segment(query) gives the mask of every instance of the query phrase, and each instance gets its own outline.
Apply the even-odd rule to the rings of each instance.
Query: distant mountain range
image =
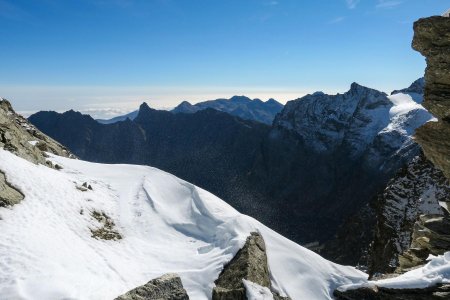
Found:
[[[102,124],[112,124],[118,122],[128,120],[126,119],[134,120],[137,116],[139,112],[139,110],[135,110],[127,114],[119,116],[109,119],[96,119],[96,121]]]
[[[282,104],[273,99],[269,99],[268,101],[264,102],[259,99],[255,99],[253,100],[244,96],[235,96],[229,99],[218,99],[197,103],[193,105],[186,101],[183,102],[176,107],[173,111],[175,113],[194,113],[198,111],[210,108],[229,113],[230,114],[246,120],[255,120],[270,125],[275,117],[283,108]]]
[[[28,119],[42,131],[68,147],[75,154],[84,159],[97,162],[146,164],[163,169],[206,189],[217,195],[244,213],[252,215],[296,242],[328,241],[335,233],[340,224],[374,198],[398,169],[414,158],[419,152],[419,146],[411,139],[415,129],[433,117],[408,94],[398,93],[392,96],[354,83],[347,93],[334,95],[317,93],[289,102],[275,118],[272,126],[238,117],[209,108],[189,113],[175,113],[151,109],[144,102],[136,118],[110,124],[100,124],[89,116],[72,111],[61,114],[54,112],[38,112]]]
[[[274,118],[283,108],[282,104],[273,99],[269,99],[268,101],[264,102],[259,99],[253,99],[243,96],[234,96],[229,99],[218,99],[201,102],[193,105],[186,101],[184,101],[172,110],[173,113],[192,113],[209,108],[228,113],[246,120],[252,120],[271,125]],[[110,119],[97,119],[98,122],[104,124],[111,124],[128,119],[133,120],[138,116],[139,109],[128,114]]]

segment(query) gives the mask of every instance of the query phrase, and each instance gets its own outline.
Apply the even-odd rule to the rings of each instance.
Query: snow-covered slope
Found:
[[[191,299],[209,299],[214,282],[223,267],[242,246],[251,231],[259,231],[265,239],[273,287],[282,294],[287,294],[293,299],[330,299],[333,291],[337,286],[361,282],[367,276],[353,268],[340,266],[327,261],[316,254],[290,241],[251,218],[241,214],[215,196],[172,175],[151,167],[128,165],[102,165],[50,155],[51,160],[64,168],[60,171],[33,164],[0,148],[0,167],[11,184],[23,192],[26,199],[11,208],[0,208],[0,299],[111,299],[164,273],[178,273]],[[105,240],[92,238],[93,231],[103,226],[95,217],[95,213],[106,215],[112,222],[112,228],[123,238],[115,240]],[[79,188],[85,182],[92,186],[92,190]]]

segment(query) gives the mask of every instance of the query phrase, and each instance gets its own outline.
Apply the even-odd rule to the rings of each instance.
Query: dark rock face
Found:
[[[375,203],[376,221],[374,238],[370,253],[369,274],[373,275],[377,273],[389,273],[394,271],[398,266],[398,255],[407,250],[410,246],[415,222],[421,215],[426,214],[443,215],[443,211],[438,202],[450,199],[450,186],[447,180],[440,170],[439,170],[422,155],[417,157],[397,174],[394,178],[390,180],[384,192],[379,195]]]
[[[183,287],[182,282],[180,278],[177,274],[167,274],[155,279],[150,281],[146,284],[142,286],[136,288],[130,291],[125,294],[118,297],[114,300],[188,300],[189,297],[186,291]]]
[[[225,266],[219,277],[215,282],[216,286],[213,290],[212,300],[247,300],[245,287],[243,283],[243,279],[250,281],[259,285],[260,286],[270,288],[270,276],[266,253],[266,249],[264,241],[262,237],[259,233],[253,232],[247,239],[245,244],[242,249],[240,249],[233,259]],[[288,299],[275,294],[280,299]]]
[[[271,125],[277,113],[279,113],[283,108],[282,104],[273,99],[264,102],[258,99],[251,100],[250,98],[243,96],[235,96],[229,99],[218,99],[197,103],[193,105],[186,101],[184,101],[174,109],[171,111],[175,113],[194,113],[198,111],[210,108],[229,113],[230,114],[246,120],[252,120]]]
[[[439,300],[450,299],[450,285],[438,285],[429,288],[419,289],[394,289],[379,287],[375,286],[344,291],[335,290],[334,295],[338,300],[427,300]]]
[[[372,276],[393,272],[398,266],[398,255],[407,250],[410,246],[415,221],[423,214],[444,214],[439,203],[450,199],[450,186],[447,180],[440,170],[439,170],[421,154],[420,154],[397,173],[389,182],[384,191],[380,193],[370,203],[348,218],[338,231],[336,237],[324,244],[318,252],[323,256],[341,264],[349,264],[358,266]]]
[[[374,230],[376,223],[376,214],[372,203],[366,205],[353,215],[347,218],[345,222],[339,228],[335,237],[320,247],[317,252],[322,256],[337,263],[345,265],[353,265],[367,273],[371,254],[370,248],[373,240]]]
[[[416,132],[416,138],[418,142],[422,147],[426,155],[436,166],[442,170],[447,178],[450,178],[450,69],[450,18],[436,16],[418,20],[414,24],[414,36],[412,47],[426,57],[427,65],[425,73],[425,99],[423,104],[431,113],[437,117],[439,121],[436,123],[427,123]]]

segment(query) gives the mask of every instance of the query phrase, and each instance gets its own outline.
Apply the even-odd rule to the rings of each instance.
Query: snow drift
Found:
[[[168,173],[149,167],[130,165],[103,165],[50,155],[50,160],[64,168],[60,171],[33,164],[0,148],[0,168],[5,174],[9,182],[23,192],[25,198],[21,203],[9,208],[0,208],[0,299],[111,299],[154,278],[166,273],[178,273],[191,299],[210,299],[215,280],[224,266],[243,245],[250,232],[259,231],[265,239],[273,287],[277,291],[294,299],[330,299],[334,289],[340,286],[365,281],[366,275],[353,268],[337,265],[279,235],[252,218],[241,214],[217,197]],[[96,213],[104,214],[113,221],[114,229],[123,238],[115,240],[94,239],[92,232],[103,225],[92,215]],[[85,182],[92,186],[92,190],[78,188]]]

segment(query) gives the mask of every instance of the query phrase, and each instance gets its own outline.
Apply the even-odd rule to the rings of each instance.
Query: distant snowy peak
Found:
[[[410,95],[413,99],[415,101],[418,103],[422,103],[423,99],[424,89],[425,85],[425,81],[424,77],[422,77],[413,82],[408,88],[405,88],[400,90],[396,90],[392,91],[391,95],[393,95],[401,93]]]
[[[389,111],[393,104],[384,93],[353,83],[349,91],[343,94],[331,95],[320,93],[316,93],[288,102],[283,110],[276,118],[273,124],[277,127],[295,131],[306,143],[318,152],[332,152],[346,143],[350,151],[356,154],[364,150],[365,146],[371,142],[378,132],[389,124]]]
[[[282,104],[273,99],[269,99],[268,101],[264,102],[259,99],[251,99],[245,96],[234,96],[229,99],[221,99],[211,100],[194,104],[184,101],[174,109],[171,111],[175,113],[194,113],[200,110],[210,108],[225,112],[243,119],[256,121],[268,124],[270,125],[277,114],[282,110],[283,106]]]
[[[273,122],[276,127],[295,131],[303,140],[309,146],[317,152],[328,153],[339,150],[347,151],[353,156],[365,154],[380,156],[390,155],[389,152],[401,151],[403,147],[409,148],[413,142],[412,134],[420,126],[433,118],[416,100],[419,94],[414,95],[399,93],[388,96],[382,92],[353,83],[349,91],[343,94],[329,95],[319,92],[287,103],[284,109]],[[412,85],[416,87],[421,83],[417,83]],[[418,91],[418,88],[410,90]]]

